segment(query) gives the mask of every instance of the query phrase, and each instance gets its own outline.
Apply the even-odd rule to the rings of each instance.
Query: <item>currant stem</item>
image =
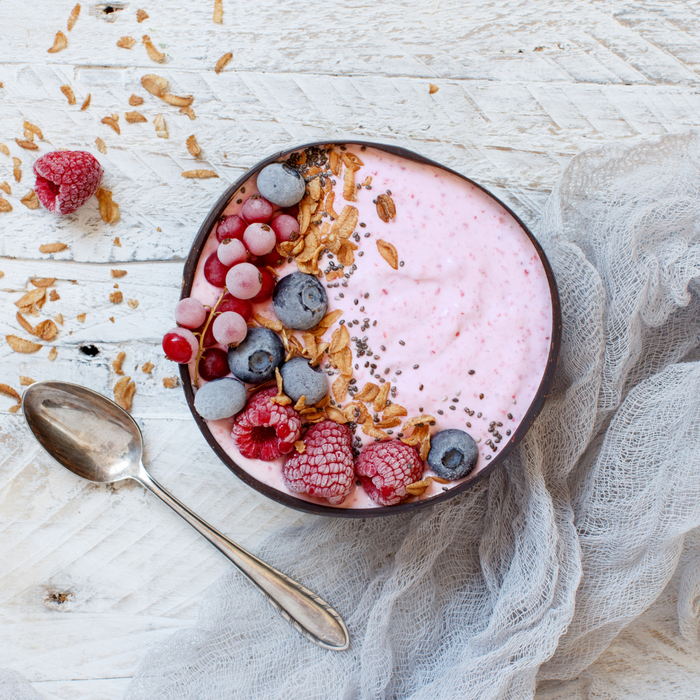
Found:
[[[214,315],[216,310],[226,293],[226,288],[224,288],[219,298],[214,306],[213,306],[204,326],[199,339],[199,349],[196,358],[194,378],[194,385],[196,388],[198,381],[198,365],[204,350],[204,339],[210,323],[213,321]]]

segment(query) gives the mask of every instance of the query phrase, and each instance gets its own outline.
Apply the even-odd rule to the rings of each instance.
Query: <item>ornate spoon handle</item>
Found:
[[[341,651],[349,647],[349,634],[341,617],[328,603],[304,587],[251,554],[227,538],[196,515],[155,481],[141,464],[138,476],[134,478],[168,505],[193,527],[236,566],[258,587],[280,614],[308,639],[323,648]]]

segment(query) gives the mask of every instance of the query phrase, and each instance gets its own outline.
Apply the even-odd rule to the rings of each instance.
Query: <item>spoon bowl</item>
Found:
[[[64,382],[48,381],[31,384],[23,395],[23,410],[28,426],[43,448],[60,464],[80,477],[98,483],[111,483],[131,478],[151,491],[189,523],[237,567],[268,599],[278,612],[309,640],[326,649],[341,651],[349,647],[349,634],[341,617],[329,604],[307,589],[246,551],[209,525],[163,488],[147,471],[142,463],[143,449],[142,433],[133,418],[113,401],[85,387]]]
[[[136,422],[118,405],[93,391],[81,386],[52,381],[32,384],[25,392],[23,398],[23,409],[29,428],[45,450],[63,466],[81,477],[97,483],[110,483],[130,478],[138,478],[143,450],[142,435]]]

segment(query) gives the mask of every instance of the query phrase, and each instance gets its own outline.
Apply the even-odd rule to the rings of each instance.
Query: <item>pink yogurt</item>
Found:
[[[427,413],[437,418],[432,433],[454,427],[468,432],[479,444],[479,460],[469,479],[489,464],[512,438],[536,396],[546,368],[552,336],[551,294],[545,271],[536,249],[521,226],[501,205],[476,186],[448,172],[375,149],[349,145],[348,149],[365,163],[355,176],[357,184],[372,176],[371,189],[357,189],[357,202],[346,202],[343,197],[343,177],[334,178],[335,210],[339,214],[346,203],[359,210],[355,255],[356,268],[347,280],[325,282],[330,311],[341,309],[351,337],[366,341],[372,355],[357,356],[356,344],[352,342],[354,377],[360,389],[368,380],[380,385],[388,380],[397,392],[389,398],[407,409],[409,417]],[[211,432],[230,458],[257,480],[294,497],[328,506],[328,501],[290,492],[282,482],[282,459],[267,463],[242,457],[231,440],[231,419],[207,422]],[[221,291],[204,280],[203,263],[218,245],[214,228],[201,253],[191,294],[206,304],[213,305]],[[374,199],[388,190],[396,206],[396,217],[387,223],[379,219]],[[338,508],[366,508],[377,507],[359,485]],[[395,246],[401,264],[396,271],[380,256],[377,245],[379,238]],[[245,195],[235,194],[224,214],[239,214],[242,205],[235,202],[257,192],[254,175],[245,185]],[[462,482],[457,480],[447,485],[434,482],[420,499],[430,498]],[[494,437],[488,430],[493,421],[502,437],[495,450],[485,443]],[[255,306],[255,312],[274,318],[271,302]],[[297,270],[294,262],[277,269],[281,276]],[[329,387],[334,378],[333,369],[322,359],[321,366],[329,375]],[[318,264],[325,271],[330,262],[326,254]],[[372,440],[357,429],[357,434],[365,445]],[[324,337],[329,341],[337,322]],[[427,468],[423,477],[434,474]],[[194,378],[194,362],[189,369]]]

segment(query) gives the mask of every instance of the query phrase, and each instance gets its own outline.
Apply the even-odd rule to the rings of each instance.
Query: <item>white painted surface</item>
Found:
[[[0,332],[20,334],[13,304],[34,276],[55,276],[61,299],[43,308],[66,319],[56,344],[59,358],[51,364],[46,348],[33,355],[18,355],[0,342],[0,381],[19,389],[19,375],[75,381],[109,394],[116,379],[110,364],[121,348],[128,354],[123,368],[138,384],[132,412],[143,427],[152,474],[202,516],[252,550],[264,536],[306,517],[278,506],[239,483],[210,451],[191,420],[181,389],[163,389],[162,378],[177,373],[159,352],[160,335],[172,325],[171,309],[178,296],[183,261],[201,220],[225,187],[255,162],[281,148],[309,140],[351,137],[400,144],[453,167],[488,187],[531,225],[564,163],[583,148],[617,139],[639,139],[700,126],[698,6],[690,2],[619,2],[364,0],[308,4],[271,0],[247,4],[224,0],[224,25],[211,22],[213,0],[127,3],[107,21],[94,3],[85,3],[72,33],[64,27],[75,0],[0,0],[0,140],[24,163],[22,183],[13,181],[11,159],[0,153],[0,180],[11,184],[14,211],[0,216]],[[30,438],[22,417],[7,412],[13,401],[0,397],[0,665],[23,672],[47,698],[120,698],[145,648],[193,621],[203,592],[229,565],[209,546],[139,486],[90,486],[54,465]],[[60,219],[41,210],[29,211],[18,201],[33,184],[30,167],[36,156],[57,148],[86,149],[98,156],[123,217],[112,227],[101,222],[95,199],[74,215]],[[138,81],[149,71],[169,78],[174,93],[194,95],[195,122],[145,92]],[[141,43],[129,51],[115,47],[118,37],[147,33],[169,57],[163,66],[150,62]],[[45,137],[36,153],[15,145],[25,118],[41,127]],[[140,110],[150,123],[126,124],[124,117],[132,92],[146,99]],[[196,167],[213,168],[219,180],[184,180],[179,172]],[[64,241],[70,248],[53,256],[39,254],[39,243]],[[184,148],[188,135],[195,134],[203,151],[200,165]],[[139,308],[109,303],[114,282]],[[156,139],[152,120],[163,112],[171,138]],[[67,32],[68,49],[48,55],[56,30]],[[219,76],[212,71],[217,59],[230,49],[235,58]],[[120,115],[121,136],[99,121],[113,112]],[[97,345],[102,353],[91,360],[77,350],[85,342]],[[70,107],[59,88],[71,84],[79,104]],[[140,6],[151,16],[141,25],[134,16]],[[138,370],[148,359],[156,365],[151,376]],[[127,276],[113,281],[110,268],[127,269]],[[108,144],[105,156],[94,147],[98,135]],[[90,109],[79,111],[86,93],[93,94]],[[52,593],[70,594],[63,604],[51,600]],[[441,89],[429,96],[430,81]]]

